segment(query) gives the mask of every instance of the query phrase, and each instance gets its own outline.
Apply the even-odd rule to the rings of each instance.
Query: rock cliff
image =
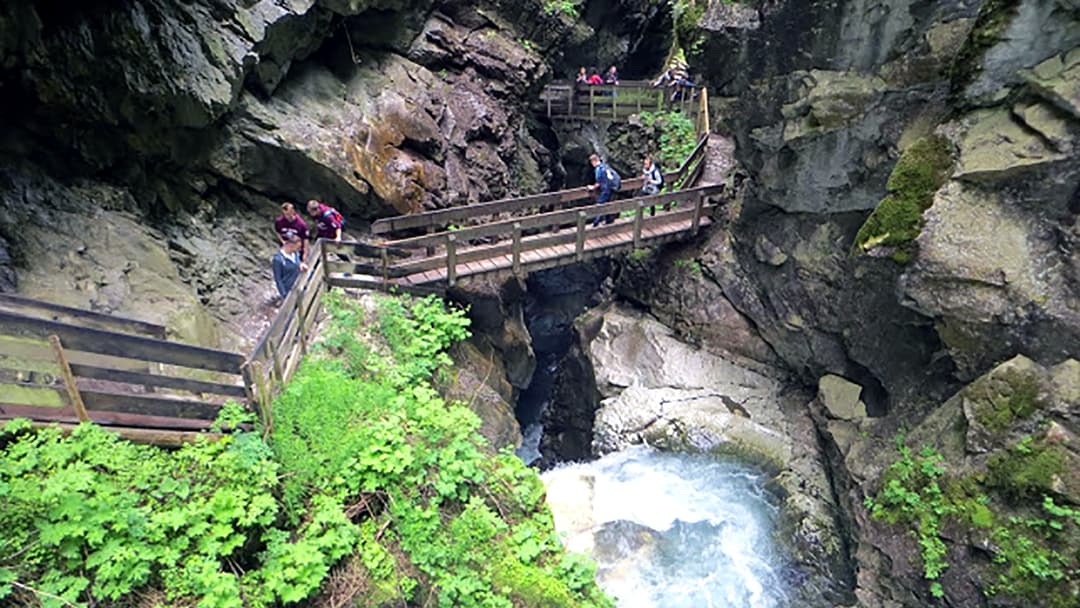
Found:
[[[1051,573],[1030,571],[1004,582],[989,564],[1015,564],[1008,518],[1047,516],[1046,504],[1076,508],[1067,473],[1019,491],[1007,489],[1032,458],[1021,443],[1040,455],[1053,444],[1051,461],[1070,462],[1076,409],[1059,381],[1080,352],[1076,247],[1080,159],[1075,152],[1080,131],[1080,13],[1075,3],[1054,0],[849,2],[687,2],[676,15],[676,29],[692,66],[713,89],[715,122],[736,140],[736,157],[752,179],[728,207],[726,228],[662,257],[624,280],[625,291],[681,332],[699,337],[705,347],[762,362],[773,356],[807,385],[823,387],[814,409],[834,466],[833,481],[842,499],[860,573],[855,590],[862,606],[1075,605],[1076,590]],[[941,451],[943,478],[968,481],[967,493],[986,507],[975,519],[989,527],[982,536],[954,523],[916,536],[919,547],[895,540],[905,519],[881,506],[902,455],[884,449],[906,427],[906,450]],[[1038,406],[1005,416],[1001,427],[988,434],[963,399],[1017,366],[1037,379]],[[1020,403],[1006,395],[985,397],[994,409]],[[947,573],[925,547],[941,543]],[[1074,530],[1067,529],[1040,550],[1050,552]],[[717,322],[704,322],[706,310],[727,310],[715,314]],[[826,408],[826,395],[849,406]],[[967,510],[961,492],[950,505]],[[745,331],[731,326],[733,317],[744,319]],[[1066,554],[1062,573],[1076,567]],[[966,448],[952,433],[966,433]]]

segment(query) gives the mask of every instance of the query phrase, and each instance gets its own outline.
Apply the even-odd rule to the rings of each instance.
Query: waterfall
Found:
[[[781,574],[784,561],[770,538],[778,507],[764,488],[765,474],[733,461],[701,455],[663,453],[645,446],[610,454],[590,463],[564,465],[543,474],[557,527],[570,549],[589,553],[598,563],[598,582],[617,599],[619,608],[774,608],[789,605]]]

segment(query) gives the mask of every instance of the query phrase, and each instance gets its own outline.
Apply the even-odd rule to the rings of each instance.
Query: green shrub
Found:
[[[949,475],[943,457],[932,448],[924,446],[916,456],[904,445],[902,436],[896,439],[900,457],[883,472],[881,491],[864,502],[874,519],[908,528],[917,541],[926,579],[931,581],[930,592],[940,598],[945,591],[938,580],[949,564],[947,547],[939,534],[946,522],[956,531],[968,530],[972,538],[988,538],[992,561],[990,572],[993,582],[983,590],[986,595],[1005,595],[1015,597],[1021,603],[1058,608],[1077,605],[1078,589],[1069,582],[1080,576],[1080,556],[1074,547],[1080,546],[1080,510],[1058,504],[1046,493],[1052,473],[1061,469],[1060,446],[1037,446],[1029,439],[1021,442],[1007,454],[991,457],[988,474]],[[1010,509],[990,496],[991,491],[1013,502]]]
[[[679,168],[694,150],[698,142],[695,128],[693,122],[683,113],[676,111],[666,112],[642,112],[641,117],[643,124],[648,127],[652,127],[660,132],[659,151],[655,159],[663,171],[673,171]]]
[[[171,605],[197,605],[201,608],[265,607],[297,603],[318,593],[336,566],[356,579],[356,606],[398,605],[416,600],[422,605],[471,607],[552,606],[609,607],[614,604],[596,587],[589,562],[566,556],[555,534],[539,477],[511,454],[486,455],[476,415],[464,407],[444,403],[430,385],[430,377],[448,363],[444,349],[468,333],[463,311],[447,309],[439,299],[382,299],[374,313],[366,313],[351,299],[336,295],[328,300],[331,319],[323,346],[314,351],[273,406],[274,424],[268,445],[258,433],[236,433],[217,442],[202,441],[173,451],[131,444],[94,425],[83,425],[66,438],[58,429],[32,430],[25,420],[6,424],[0,438],[0,602],[39,603],[46,608],[116,601],[127,606],[149,591],[161,591]],[[226,408],[220,426],[232,426],[243,420],[236,408]]]

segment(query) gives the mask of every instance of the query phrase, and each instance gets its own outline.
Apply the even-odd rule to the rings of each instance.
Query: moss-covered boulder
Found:
[[[922,214],[933,202],[934,193],[944,184],[951,170],[952,158],[948,141],[942,136],[931,136],[918,140],[905,150],[896,164],[886,186],[889,193],[867,219],[855,237],[855,246],[864,252],[883,247],[896,261],[907,262],[912,254],[911,242],[918,236],[923,223]]]

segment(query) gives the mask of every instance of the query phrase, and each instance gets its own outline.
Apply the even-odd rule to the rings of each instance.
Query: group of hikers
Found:
[[[684,66],[679,65],[668,68],[649,84],[654,88],[671,88],[670,101],[679,101],[688,95],[692,96],[692,91],[696,85]],[[602,76],[595,66],[586,70],[585,66],[580,67],[575,79],[575,86],[610,85],[618,86],[619,82],[618,70],[613,64]]]
[[[575,85],[618,85],[619,81],[617,68],[612,64],[602,77],[594,66],[587,71],[584,66],[580,67],[575,80]]]
[[[272,274],[281,302],[286,297],[301,273],[307,270],[308,240],[314,241],[320,238],[341,242],[345,219],[337,209],[316,200],[309,200],[305,207],[313,225],[312,229],[290,201],[281,204],[281,215],[275,219],[274,230],[281,246],[272,259]],[[589,158],[594,174],[594,183],[587,187],[596,194],[595,204],[609,203],[621,190],[621,177],[617,171],[601,160],[600,156],[594,153]],[[644,196],[658,194],[664,186],[663,174],[651,155],[646,155],[642,161],[643,185],[636,195]],[[614,213],[594,218],[592,226],[599,226],[602,220],[605,224],[613,223],[616,218]],[[650,211],[655,214],[655,206]]]
[[[272,257],[272,271],[275,284],[280,298],[284,299],[301,273],[307,269],[306,259],[308,250],[307,244],[309,239],[313,241],[320,238],[341,241],[345,220],[339,210],[315,200],[309,200],[306,205],[306,210],[314,225],[314,229],[310,230],[307,223],[296,210],[292,202],[281,203],[282,214],[274,221],[274,228],[281,247]]]
[[[611,201],[621,189],[621,177],[616,170],[602,160],[598,154],[594,153],[589,156],[589,161],[594,171],[594,183],[586,188],[596,193],[596,204],[603,204]],[[651,155],[646,155],[642,161],[642,172],[643,184],[641,189],[637,192],[638,197],[659,194],[664,185],[664,177],[659,167]],[[608,214],[601,216],[597,216],[592,223],[593,227],[599,226],[602,220],[605,224],[612,224],[618,215]],[[651,214],[655,214],[655,205],[649,209]]]

